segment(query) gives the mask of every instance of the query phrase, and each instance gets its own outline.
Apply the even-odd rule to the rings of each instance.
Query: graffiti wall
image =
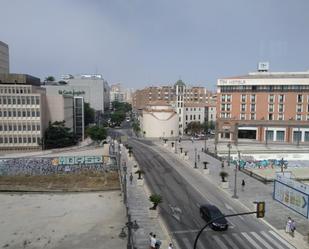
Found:
[[[24,158],[8,158],[0,159],[0,176],[27,175],[48,175],[55,174],[74,173],[78,173],[88,171],[102,172],[108,170],[112,170],[116,169],[114,163],[110,164],[104,163],[102,156],[68,156],[64,157],[46,157]]]

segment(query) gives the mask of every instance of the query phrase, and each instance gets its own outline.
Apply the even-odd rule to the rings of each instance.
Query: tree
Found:
[[[138,134],[141,130],[139,122],[134,122],[132,125],[133,130],[136,135],[138,135]]]
[[[54,82],[55,81],[55,77],[53,76],[48,76],[45,78],[45,82],[46,81]]]
[[[51,123],[50,121],[47,129],[46,129],[44,138],[45,142],[44,141],[45,147],[46,149],[59,148],[75,145],[77,142],[77,140],[73,132],[67,127],[65,127],[65,121],[58,121]]]
[[[89,135],[92,140],[97,142],[101,141],[105,139],[107,135],[107,132],[105,128],[103,127],[98,126],[94,126],[92,127],[88,127],[86,131],[87,135]]]
[[[118,112],[119,111],[126,113],[132,110],[132,108],[131,104],[123,102],[113,101],[112,104],[112,109],[113,107],[114,111]]]
[[[149,200],[153,203],[153,207],[149,208],[152,210],[156,210],[156,209],[158,205],[159,204],[163,202],[162,197],[161,195],[156,194],[152,194],[149,198]]]
[[[201,123],[200,122],[192,121],[194,122],[190,122],[187,126],[186,131],[186,133],[189,133],[193,135],[194,134],[200,133],[203,129],[203,127]]]
[[[95,122],[95,110],[92,108],[91,108],[89,103],[85,102],[84,103],[84,121],[85,127],[88,127],[88,125]]]
[[[126,116],[124,112],[118,111],[111,114],[111,122],[115,124],[117,126],[118,126],[124,121],[125,117]]]

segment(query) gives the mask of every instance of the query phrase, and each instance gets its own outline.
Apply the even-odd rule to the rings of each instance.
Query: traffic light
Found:
[[[258,202],[256,203],[257,205],[257,211],[256,215],[257,213],[257,218],[263,218],[265,214],[265,202]]]

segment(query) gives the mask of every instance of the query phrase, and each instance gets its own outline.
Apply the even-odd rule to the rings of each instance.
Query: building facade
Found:
[[[0,42],[0,74],[3,73],[9,73],[9,49],[8,45],[1,41]]]
[[[166,138],[177,137],[179,133],[178,126],[178,116],[176,111],[170,105],[166,104],[161,104],[160,103],[156,104],[150,105],[143,109],[142,114],[139,118],[140,122],[141,130],[144,137],[149,138],[161,138],[159,137]]]
[[[0,74],[0,150],[21,149],[37,149],[41,148],[41,143],[43,135],[48,123],[48,118],[45,111],[46,104],[45,89],[40,88],[40,79],[28,75],[20,74]]]
[[[217,124],[216,141],[223,140],[227,140],[236,143],[241,139],[249,139],[267,143],[273,142],[288,143],[309,143],[309,72],[269,72],[264,70],[259,72],[249,73],[248,75],[219,79],[217,83],[218,90],[217,95]]]

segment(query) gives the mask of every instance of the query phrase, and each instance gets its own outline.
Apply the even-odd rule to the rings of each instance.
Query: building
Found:
[[[125,92],[122,91],[121,83],[120,85],[119,83],[117,84],[111,85],[110,90],[110,102],[118,101],[119,102],[125,102]]]
[[[0,42],[0,74],[3,73],[9,73],[9,49],[8,45],[1,41]]]
[[[133,107],[135,110],[142,109],[146,107],[155,103],[167,104],[172,106],[176,112],[178,116],[178,135],[182,136],[185,132],[187,125],[191,122],[198,122],[203,123],[206,121],[215,120],[216,106],[213,100],[213,94],[205,89],[204,87],[199,87],[195,86],[191,87],[186,85],[182,80],[178,80],[173,86],[150,87],[140,90],[136,91],[133,96]]]
[[[80,139],[78,140],[84,140],[85,134],[84,115],[84,98],[82,97],[75,96],[74,99],[74,115],[73,113],[74,119],[74,131],[75,135]]]
[[[54,95],[63,95],[80,96],[84,98],[84,101],[89,103],[92,108],[96,110],[97,115],[103,114],[105,110],[109,109],[110,106],[109,91],[108,83],[103,79],[102,75],[81,75],[77,76],[67,75],[63,75],[61,83],[54,83],[51,85],[45,85],[46,90],[47,94]]]
[[[160,138],[160,137],[164,138],[177,137],[179,132],[178,129],[178,117],[177,113],[174,108],[167,104],[155,103],[150,105],[143,109],[142,114],[139,118],[140,122],[141,130],[145,138]]]
[[[46,104],[45,89],[40,87],[40,79],[29,75],[21,74],[0,74],[0,150],[21,149],[40,149],[43,135],[48,123],[48,118],[45,110]]]
[[[256,72],[250,73],[247,75],[219,79],[217,83],[218,90],[217,91],[217,124],[216,141],[225,140],[236,143],[243,138],[266,143],[272,142],[289,143],[309,143],[309,71],[305,72],[268,72],[268,69],[263,68]]]

